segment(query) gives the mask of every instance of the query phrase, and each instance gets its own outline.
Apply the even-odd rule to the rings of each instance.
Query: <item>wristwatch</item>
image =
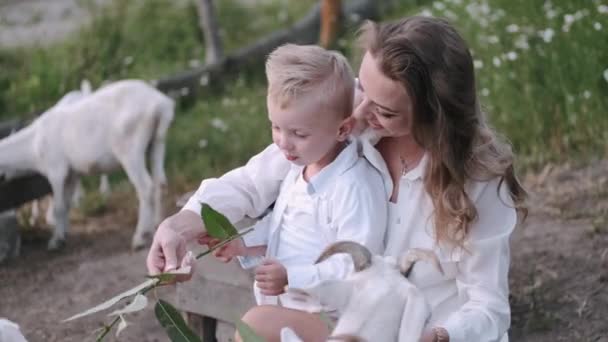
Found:
[[[434,327],[433,326],[432,331],[434,335],[434,342],[449,342],[449,335],[446,329],[441,327]]]

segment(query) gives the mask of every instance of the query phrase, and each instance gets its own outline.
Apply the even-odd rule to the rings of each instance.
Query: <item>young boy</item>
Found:
[[[345,255],[338,255],[318,264],[313,263],[327,245],[340,240],[356,241],[366,246],[374,253],[382,252],[387,216],[389,191],[377,169],[365,158],[359,155],[364,149],[359,141],[348,138],[355,123],[352,114],[355,84],[351,68],[343,56],[316,46],[301,46],[288,44],[280,47],[271,53],[266,63],[266,73],[268,81],[267,105],[274,143],[292,164],[289,172],[282,184],[273,212],[256,224],[254,231],[218,250],[216,256],[226,261],[237,255],[244,268],[256,267],[254,290],[258,304],[276,304],[309,312],[332,311],[309,298],[297,298],[294,293],[286,293],[286,286],[293,288],[306,288],[323,280],[344,278],[352,269],[352,261]]]

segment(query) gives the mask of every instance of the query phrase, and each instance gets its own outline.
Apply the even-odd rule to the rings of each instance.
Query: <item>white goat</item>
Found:
[[[81,100],[92,93],[92,87],[89,81],[85,79],[81,83],[80,90],[73,90],[64,95],[52,108],[55,109],[71,105]],[[30,226],[34,226],[39,218],[40,216],[40,200],[34,200],[31,204],[31,212],[29,218],[29,222]],[[80,180],[78,180],[72,198],[72,207],[79,207],[84,194],[83,186]],[[100,180],[99,191],[105,199],[109,194],[109,182],[107,174],[102,174]],[[51,199],[47,207],[45,218],[46,222],[50,225],[55,225],[53,204]],[[83,113],[85,116],[87,113]]]
[[[46,176],[53,191],[55,227],[53,235],[48,244],[49,249],[57,249],[63,245],[69,227],[68,212],[77,182],[80,175],[110,171],[122,166],[136,190],[139,202],[138,222],[132,241],[132,248],[137,249],[146,245],[154,230],[154,225],[162,219],[161,204],[161,186],[167,182],[164,170],[165,138],[174,115],[174,101],[143,81],[135,80],[124,80],[104,86],[89,96],[70,105],[51,108],[26,128],[0,141],[0,173],[10,173],[34,170]],[[146,151],[150,148],[150,160],[151,176],[146,167]]]
[[[27,342],[27,341],[21,332],[19,326],[15,323],[9,320],[4,318],[0,318],[0,342]]]
[[[321,255],[316,262],[320,262],[337,253],[346,253],[352,256],[355,271],[346,280],[337,280],[325,281],[309,289],[288,289],[297,294],[313,296],[322,303],[338,310],[339,319],[328,340],[357,341],[418,342],[430,313],[430,308],[423,295],[407,278],[412,268],[418,260],[432,260],[441,272],[441,268],[433,252],[417,249],[409,250],[398,262],[390,257],[373,256],[365,247],[357,243],[348,241],[340,241],[329,246]],[[281,333],[282,342],[294,342],[299,340],[290,328],[284,328]]]

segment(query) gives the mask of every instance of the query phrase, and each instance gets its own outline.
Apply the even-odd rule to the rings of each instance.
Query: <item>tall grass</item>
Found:
[[[605,31],[608,27],[607,7],[594,0],[585,1],[567,0],[554,3],[548,1],[464,0],[434,1],[399,1],[383,18],[387,20],[418,13],[446,17],[456,25],[470,44],[475,60],[479,93],[492,124],[513,142],[518,154],[527,165],[536,165],[554,160],[608,153],[608,42]],[[130,78],[154,79],[201,64],[204,54],[193,2],[183,1],[176,4],[168,0],[122,1],[117,0],[110,7],[93,9],[96,14],[92,24],[64,42],[45,48],[0,50],[0,119],[48,107],[66,92],[77,87],[81,79],[88,78],[97,87],[104,81]],[[241,164],[270,141],[265,108],[265,85],[261,64],[259,69],[229,81],[223,93],[203,92],[195,103],[180,105],[169,135],[166,167],[171,183],[181,191],[196,184],[202,178],[216,175]],[[237,0],[216,1],[224,43],[228,53],[275,29],[288,25],[302,16],[316,0],[260,0],[254,7]],[[339,42],[339,49],[356,63],[359,54],[353,43],[355,27],[349,24],[349,29]]]
[[[430,2],[412,8],[411,3],[399,6],[391,15],[392,19],[413,14],[431,15],[446,18],[457,27],[469,43],[474,57],[478,82],[478,90],[485,108],[493,125],[511,140],[522,159],[527,165],[538,165],[550,161],[608,154],[608,6],[600,1],[556,0],[522,0],[446,0]]]

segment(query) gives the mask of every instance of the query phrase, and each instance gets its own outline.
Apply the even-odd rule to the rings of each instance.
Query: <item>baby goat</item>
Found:
[[[154,230],[154,225],[161,220],[161,186],[167,182],[164,171],[165,137],[174,116],[174,101],[148,84],[139,80],[123,80],[105,86],[88,96],[68,106],[55,106],[44,113],[26,128],[0,141],[0,173],[8,174],[31,171],[37,171],[47,177],[53,191],[55,229],[48,245],[51,250],[60,248],[64,244],[69,225],[68,214],[73,193],[81,175],[111,171],[122,166],[137,193],[139,204],[138,221],[132,241],[132,248],[137,249],[145,246]],[[146,153],[149,148],[151,176],[146,167]]]
[[[410,282],[407,277],[415,263],[420,260],[430,260],[441,272],[441,266],[433,252],[419,249],[413,249],[404,254],[398,261],[390,257],[374,256],[363,246],[357,243],[348,241],[340,241],[329,246],[315,262],[318,263],[337,253],[346,253],[352,257],[355,271],[347,279],[325,281],[309,289],[290,289],[288,290],[317,297],[320,302],[338,310],[339,319],[328,341],[381,341],[418,342],[430,313],[430,308],[421,291]],[[294,333],[285,327],[281,333],[283,342],[297,341]]]

